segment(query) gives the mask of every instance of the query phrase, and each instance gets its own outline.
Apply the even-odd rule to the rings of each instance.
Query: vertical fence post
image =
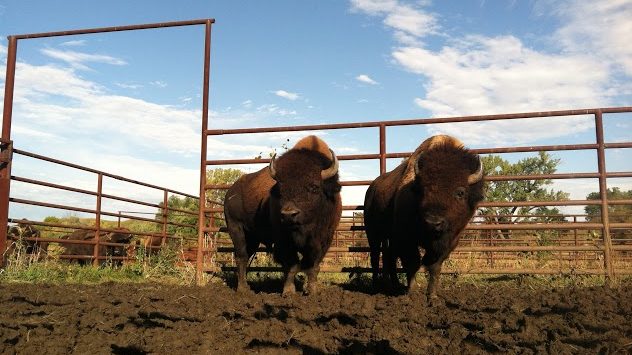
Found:
[[[168,216],[168,192],[165,188],[164,193],[163,199],[162,220],[162,235],[161,248],[165,246],[166,245]]]
[[[601,203],[601,212],[604,255],[604,265],[607,279],[611,281],[614,275],[614,271],[612,257],[612,243],[610,234],[609,213],[608,209],[607,186],[605,154],[605,148],[602,112],[600,108],[595,114],[595,119],[597,150],[599,181],[599,191]]]
[[[2,147],[2,153],[6,155],[7,161],[0,166],[0,267],[4,267],[4,256],[7,246],[7,237],[8,215],[10,190],[11,168],[11,154],[12,150],[11,137],[11,127],[15,76],[17,45],[17,39],[13,36],[8,36],[8,42],[7,63],[6,67],[5,88],[3,112],[3,119],[1,141]]]
[[[98,267],[99,263],[100,239],[100,234],[101,212],[102,192],[103,178],[103,174],[99,172],[98,176],[98,180],[96,208],[95,226],[96,228],[94,241],[95,241],[94,247],[93,258],[93,265]]]
[[[380,123],[379,128],[379,144],[380,154],[380,175],[385,173],[386,171],[386,142],[385,125]]]
[[[205,224],[206,190],[206,171],[207,149],[207,141],[209,98],[210,68],[211,23],[213,21],[207,20],[205,27],[204,71],[203,76],[203,93],[202,98],[203,102],[202,113],[201,142],[200,185],[199,196],[198,231],[198,243],[196,263],[196,284],[201,285],[203,281],[203,251],[206,225]]]

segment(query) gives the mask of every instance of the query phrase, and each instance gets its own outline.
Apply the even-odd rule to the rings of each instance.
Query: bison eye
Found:
[[[466,192],[465,188],[461,187],[459,187],[455,192],[455,197],[460,200],[464,198],[466,193]]]
[[[315,184],[310,184],[307,188],[308,192],[316,194],[319,193],[321,187]]]

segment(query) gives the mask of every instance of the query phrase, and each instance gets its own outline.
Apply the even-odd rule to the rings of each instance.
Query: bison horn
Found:
[[[421,162],[421,154],[417,160],[416,159],[413,165],[414,165],[414,171],[416,177],[419,173],[419,166]]]
[[[270,160],[269,166],[269,170],[270,176],[274,179],[276,179],[275,159],[276,155],[277,154],[273,154]]]
[[[334,152],[330,149],[331,155],[333,161],[330,167],[326,169],[321,171],[321,176],[322,180],[325,180],[337,174],[339,165],[338,160]]]
[[[468,176],[468,184],[471,185],[481,181],[481,180],[483,176],[483,166],[482,162],[478,156],[478,164],[479,166],[477,171],[472,174]]]

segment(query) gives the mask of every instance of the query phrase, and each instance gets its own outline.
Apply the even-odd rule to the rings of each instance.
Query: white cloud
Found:
[[[628,76],[632,76],[632,47],[630,43],[632,32],[632,2],[624,0],[614,0],[610,1],[568,1],[556,2],[552,4],[555,15],[562,19],[565,23],[555,34],[556,39],[560,41],[566,50],[572,53],[590,53],[600,58],[606,58],[610,62],[622,69]],[[587,19],[592,19],[593,23],[589,24]]]
[[[418,6],[415,7],[408,4],[403,4],[396,0],[351,0],[352,10],[366,13],[372,16],[384,16],[383,24],[395,30],[395,37],[409,44],[413,41],[415,37],[420,38],[431,34],[435,34],[439,27],[435,16],[425,11]]]
[[[70,40],[72,41],[67,41],[60,44],[62,46],[83,46],[85,45],[87,41],[85,40]]]
[[[278,90],[274,92],[274,94],[280,97],[293,101],[297,100],[299,97],[300,96],[296,93],[288,92],[284,90]]]
[[[168,84],[162,81],[156,80],[157,81],[152,81],[151,80],[150,85],[155,86],[160,88],[164,88],[168,86]]]
[[[40,51],[46,56],[66,62],[75,68],[85,70],[90,69],[83,63],[100,63],[114,65],[126,65],[127,63],[123,60],[107,55],[97,54],[93,54],[71,51],[65,51],[49,48],[45,48]]]
[[[119,83],[115,83],[115,85],[121,88],[126,89],[130,89],[135,90],[143,87],[143,85],[137,84]]]
[[[356,81],[357,80],[361,82],[373,85],[377,85],[378,83],[367,75],[365,74],[361,74],[356,77]]]
[[[593,58],[581,55],[566,55],[546,54],[524,47],[519,39],[512,36],[491,38],[479,36],[471,36],[451,46],[447,46],[436,52],[417,47],[409,47],[397,48],[392,54],[397,63],[409,71],[425,76],[429,80],[425,86],[425,97],[414,100],[417,105],[430,111],[434,115],[445,116],[543,110],[576,107],[579,101],[584,108],[607,104],[609,100],[606,88],[609,79],[607,66]]]

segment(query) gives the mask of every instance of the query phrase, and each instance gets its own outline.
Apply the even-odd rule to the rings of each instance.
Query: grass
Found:
[[[0,270],[0,282],[65,283],[73,283],[86,284],[110,282],[157,282],[174,284],[191,285],[195,282],[195,268],[188,264],[179,262],[179,249],[166,247],[160,250],[157,254],[146,256],[144,250],[139,249],[133,261],[122,266],[115,265],[111,260],[106,262],[103,266],[83,266],[53,259],[38,261],[39,257],[25,253],[22,245],[16,244],[14,251],[6,259],[6,267]]]
[[[99,267],[78,265],[52,259],[38,261],[38,256],[26,254],[23,246],[18,244],[8,257],[6,267],[0,270],[0,282],[65,283],[88,284],[110,282],[125,282],[129,283],[154,282],[183,285],[195,285],[195,266],[181,262],[181,247],[167,247],[152,255],[147,255],[142,248],[138,249],[133,261],[122,266],[116,266],[110,261]],[[473,285],[477,287],[485,287],[503,285],[510,287],[543,288],[602,286],[606,284],[606,277],[599,275],[491,275],[443,274],[441,280],[444,287],[457,287],[461,285]],[[337,285],[351,289],[368,291],[372,290],[372,281],[369,273],[350,276],[348,273],[323,273],[319,273],[319,282],[324,285]],[[284,275],[279,272],[248,272],[247,277],[249,284],[260,285],[254,288],[275,290],[282,284]],[[208,276],[207,281],[220,281],[234,287],[235,275],[231,272],[222,272]],[[271,257],[261,252],[252,262],[252,266],[269,266],[273,264]],[[632,282],[632,276],[618,276],[611,284],[615,286],[619,284]],[[418,272],[417,282],[421,287],[425,287],[426,273]],[[305,283],[304,275],[298,274],[297,284]],[[400,283],[404,281],[403,275],[400,275]]]

